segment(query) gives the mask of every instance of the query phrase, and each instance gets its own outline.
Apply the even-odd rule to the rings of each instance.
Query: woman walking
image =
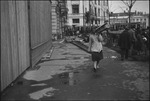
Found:
[[[97,34],[93,32],[93,34],[92,32],[90,36],[89,37],[89,46],[88,51],[91,52],[92,56],[92,60],[94,64],[94,68],[93,68],[96,73],[96,69],[99,68],[98,65],[100,60],[103,59],[103,54],[102,49],[103,51],[102,43],[103,39],[101,35],[102,34]]]

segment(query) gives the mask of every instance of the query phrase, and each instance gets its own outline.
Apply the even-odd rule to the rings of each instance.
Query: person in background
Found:
[[[131,45],[131,36],[130,35],[128,26],[127,26],[120,36],[118,42],[118,44],[121,50],[121,58],[122,62],[124,59],[128,59],[129,49],[130,51]]]
[[[134,51],[134,47],[137,41],[137,39],[135,33],[136,31],[134,27],[132,25],[131,27],[128,32],[129,32],[131,39],[131,47],[129,51],[129,54],[131,57]]]
[[[142,38],[142,30],[140,26],[138,27],[137,28],[136,33],[137,41],[135,47],[135,48],[137,51],[138,55],[141,55],[143,51],[144,47],[144,40]]]
[[[92,32],[89,37],[89,46],[88,51],[91,52],[92,56],[92,60],[94,64],[94,69],[93,67],[95,73],[97,69],[98,68],[100,68],[98,66],[101,59],[103,59],[103,54],[102,49],[103,51],[102,43],[103,39],[101,35],[102,34],[97,34],[93,32]]]

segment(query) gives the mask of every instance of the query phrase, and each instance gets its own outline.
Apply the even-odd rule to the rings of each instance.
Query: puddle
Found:
[[[60,82],[60,84],[64,84],[67,85],[72,86],[80,84],[87,82],[91,81],[89,80],[91,79],[95,79],[93,78],[97,79],[102,77],[101,73],[100,75],[98,70],[96,75],[92,70],[91,68],[83,68],[81,65],[82,68],[79,67],[78,69],[73,69],[73,67],[71,72],[66,72],[59,74],[56,75],[52,78],[56,80],[56,82]],[[68,68],[70,68],[69,65]],[[94,73],[94,75],[92,74]]]
[[[69,74],[69,73],[66,72],[58,75],[60,79],[61,78],[68,78]]]
[[[115,58],[114,59],[118,57],[116,56],[111,56],[111,58]]]
[[[31,99],[38,100],[41,98],[46,97],[50,97],[54,95],[54,91],[59,89],[55,89],[51,87],[50,88],[46,88],[42,90],[31,93],[29,95]]]
[[[34,84],[29,86],[46,86],[48,84],[42,83],[38,84]]]
[[[110,58],[115,59],[119,57],[115,56],[106,56],[103,58]]]
[[[65,84],[66,86],[66,84],[70,86],[76,85],[78,80],[74,78],[76,77],[75,76],[74,72],[66,72],[61,74],[60,75],[59,73],[58,78],[62,80],[62,82],[61,80],[62,84]]]
[[[59,79],[62,83],[63,84],[65,84],[66,86],[66,84],[70,86],[76,85],[83,81],[84,79],[81,78],[86,76],[86,74],[82,72],[85,72],[82,70],[76,70],[71,72],[66,72],[56,75],[56,78],[59,78]],[[82,73],[82,77],[81,75]],[[57,79],[55,79],[57,80],[59,80]],[[55,78],[55,77],[54,76],[54,78]]]

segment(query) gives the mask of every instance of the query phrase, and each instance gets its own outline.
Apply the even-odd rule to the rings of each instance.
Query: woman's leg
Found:
[[[99,61],[97,59],[96,68],[100,68],[99,67],[98,64],[99,66]]]
[[[94,61],[94,67],[96,70],[97,66],[97,61]]]
[[[99,66],[98,66],[101,59],[103,59],[103,53],[102,50],[99,54],[99,56],[97,60],[97,68],[99,68]]]

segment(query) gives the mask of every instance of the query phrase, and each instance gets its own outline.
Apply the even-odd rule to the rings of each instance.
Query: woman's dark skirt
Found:
[[[92,61],[101,61],[99,60],[103,59],[103,52],[101,51],[99,52],[91,52],[92,56]]]

